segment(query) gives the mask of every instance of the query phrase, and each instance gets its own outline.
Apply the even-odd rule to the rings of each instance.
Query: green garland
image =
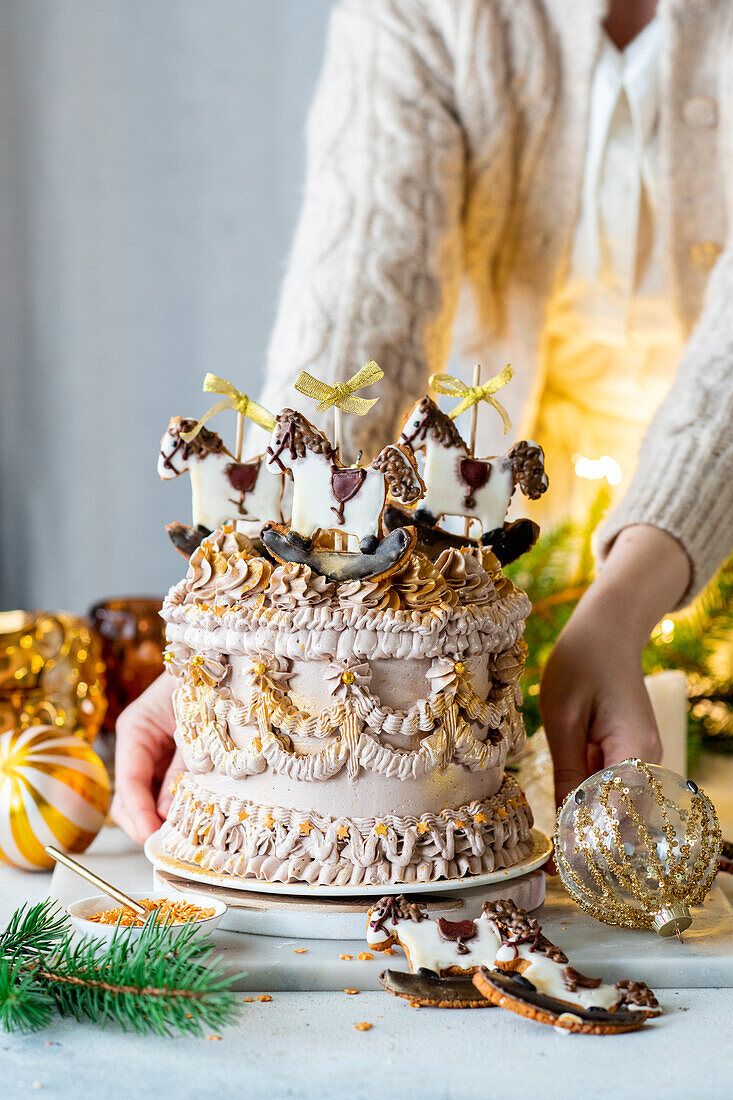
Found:
[[[733,753],[733,557],[729,559],[691,607],[666,619],[656,628],[643,654],[644,674],[678,668],[687,674],[689,705],[688,755],[692,761],[702,747]],[[524,631],[529,653],[523,680],[525,725],[530,736],[540,727],[539,688],[543,668],[558,636],[594,575],[592,537],[609,504],[608,490],[601,490],[584,525],[565,521],[541,537],[531,551],[504,571],[528,594],[534,608]]]
[[[9,1032],[27,1032],[48,1026],[54,1014],[90,1020],[102,1027],[111,1022],[140,1034],[201,1033],[204,1026],[216,1029],[234,1020],[237,1005],[222,961],[212,957],[213,945],[210,937],[199,934],[193,923],[174,927],[158,924],[152,913],[138,937],[131,937],[127,928],[118,927],[112,942],[74,938],[70,923],[53,901],[49,900],[17,910],[0,938],[0,1027]]]

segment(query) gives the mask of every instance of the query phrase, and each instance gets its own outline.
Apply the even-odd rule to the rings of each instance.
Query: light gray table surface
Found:
[[[388,1092],[402,1100],[499,1096],[532,1097],[541,1100],[606,1097],[724,1097],[730,1095],[733,1076],[730,1037],[733,989],[663,990],[665,1015],[634,1035],[601,1038],[572,1035],[537,1025],[509,1013],[494,1009],[455,1011],[416,1009],[383,993],[274,993],[272,1002],[243,1003],[238,1024],[222,1030],[220,1042],[203,1038],[142,1038],[69,1020],[59,1021],[46,1031],[28,1036],[0,1034],[0,1098],[35,1096],[124,1100],[235,1096],[239,1098],[330,1097],[371,1100]],[[0,922],[4,923],[17,905],[49,895],[50,874],[35,875],[0,867]],[[733,880],[720,876],[728,896],[733,898]],[[370,1031],[354,1030],[359,1020],[373,1023]]]

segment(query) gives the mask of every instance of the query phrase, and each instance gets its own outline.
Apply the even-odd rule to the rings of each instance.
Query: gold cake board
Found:
[[[545,894],[545,874],[540,869],[552,852],[551,842],[543,833],[533,829],[534,849],[529,857],[512,867],[488,874],[428,883],[366,885],[342,887],[311,886],[303,883],[287,884],[235,879],[187,863],[163,851],[159,832],[148,840],[144,851],[153,865],[156,888],[190,891],[194,882],[197,892],[225,902],[229,908],[220,926],[231,931],[278,937],[291,936],[333,940],[363,939],[366,913],[376,899],[388,893],[403,893],[418,897],[433,917],[460,912],[462,919],[476,919],[484,901],[510,898],[523,908],[534,909],[542,904]]]

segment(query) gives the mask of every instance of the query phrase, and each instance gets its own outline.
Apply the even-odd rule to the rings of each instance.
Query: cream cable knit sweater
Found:
[[[406,408],[425,391],[427,374],[445,368],[461,282],[471,287],[474,310],[472,353],[495,365],[511,359],[517,375],[507,402],[516,422],[531,422],[542,383],[537,367],[546,302],[567,260],[579,204],[590,88],[605,0],[340,0],[333,13],[325,63],[308,124],[308,169],[304,200],[270,349],[264,401],[271,408],[293,403],[292,382],[303,367],[333,383],[374,357],[386,371],[379,416],[348,418],[348,449],[370,453],[397,434]],[[690,336],[675,383],[648,430],[635,478],[601,534],[602,553],[624,526],[642,521],[670,531],[685,546],[694,568],[688,598],[703,585],[733,546],[733,244],[725,241],[733,204],[733,5],[726,0],[660,0],[664,36],[661,121],[670,267],[680,321]]]

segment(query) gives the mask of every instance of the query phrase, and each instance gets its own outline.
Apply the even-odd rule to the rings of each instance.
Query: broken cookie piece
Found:
[[[650,1014],[646,1011],[629,1011],[620,1000],[616,989],[615,1004],[609,1008],[596,1004],[585,1005],[554,997],[542,992],[519,971],[481,967],[474,976],[473,982],[477,989],[493,1004],[540,1023],[547,1024],[574,1032],[599,1035],[624,1033],[637,1030],[643,1026]]]

